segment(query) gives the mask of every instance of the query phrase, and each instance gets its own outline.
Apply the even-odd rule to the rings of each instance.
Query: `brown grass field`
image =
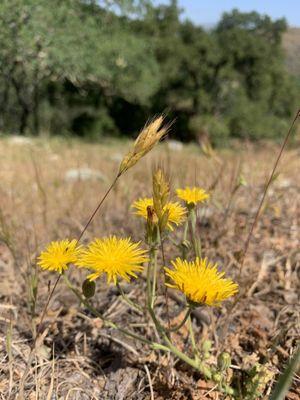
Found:
[[[212,384],[190,368],[169,355],[152,351],[115,331],[107,328],[82,307],[61,281],[50,303],[42,328],[42,335],[33,363],[27,364],[37,325],[49,292],[56,278],[56,274],[42,271],[35,265],[36,257],[49,241],[77,237],[90,214],[116,174],[120,160],[130,145],[127,141],[90,144],[72,140],[21,140],[4,138],[0,144],[0,400],[16,399],[20,388],[20,381],[27,366],[29,372],[24,383],[25,400],[90,399],[142,400],[151,398],[151,389],[155,400],[226,399]],[[119,236],[129,235],[136,241],[144,238],[143,223],[133,215],[130,205],[138,197],[151,194],[151,173],[155,165],[162,164],[171,176],[172,188],[196,184],[212,192],[211,201],[198,209],[198,225],[205,256],[219,264],[240,286],[240,296],[236,306],[231,299],[218,308],[204,307],[193,314],[196,342],[200,344],[207,339],[212,340],[211,362],[215,362],[217,354],[226,349],[232,356],[232,370],[238,385],[243,385],[246,370],[256,363],[265,364],[270,372],[261,398],[268,398],[273,386],[295,349],[299,331],[299,277],[300,269],[299,236],[300,210],[299,149],[290,149],[285,152],[267,196],[242,269],[239,274],[239,260],[266,181],[269,176],[279,149],[276,145],[239,145],[210,156],[194,145],[188,145],[179,150],[162,143],[121,178],[84,236],[83,241],[113,233]],[[97,284],[97,291],[93,301],[94,306],[115,322],[134,329],[146,337],[153,337],[154,331],[146,316],[129,309],[113,286],[101,280]],[[124,285],[127,295],[142,305],[145,301],[145,281],[141,279]],[[175,323],[182,318],[183,306],[169,288],[169,309],[171,322]],[[172,338],[179,348],[189,350],[187,329],[184,325]],[[286,399],[293,400],[300,399],[299,383],[300,377],[296,375]],[[86,272],[72,268],[69,278],[79,286]],[[177,256],[176,249],[168,240],[165,244],[167,263]],[[157,304],[157,314],[164,320],[163,291]],[[76,177],[77,168],[90,168],[80,175]],[[239,185],[242,176],[245,185]]]

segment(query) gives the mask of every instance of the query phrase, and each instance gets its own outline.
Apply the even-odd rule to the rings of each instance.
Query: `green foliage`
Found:
[[[189,124],[189,130],[194,134],[195,139],[204,140],[209,138],[213,145],[221,146],[225,145],[228,141],[230,134],[229,128],[227,122],[223,120],[218,117],[210,115],[204,115],[202,116],[195,116],[190,119]]]
[[[284,400],[287,393],[291,384],[294,374],[297,373],[297,372],[300,367],[300,345],[295,352],[295,354],[286,367],[283,373],[280,377],[270,398],[270,400]]]
[[[286,27],[285,20],[272,21],[269,17],[255,13],[241,13],[236,10],[224,15],[215,30],[207,31],[189,21],[182,21],[177,1],[173,0],[167,5],[152,6],[151,1],[123,0],[108,1],[78,0],[5,0],[0,3],[0,129],[8,132],[61,134],[69,132],[97,139],[101,135],[133,134],[150,114],[167,111],[170,118],[177,118],[177,138],[184,140],[200,140],[205,134],[213,144],[222,145],[231,137],[255,139],[278,137],[283,134],[287,121],[295,111],[299,97],[299,78],[290,76],[285,70],[281,39]]]
[[[229,131],[232,137],[252,140],[278,138],[282,137],[283,132],[287,131],[289,123],[288,120],[283,118],[267,109],[266,105],[262,102],[256,102],[252,101],[241,91],[236,90],[232,93],[226,113],[228,120],[228,125]]]
[[[247,400],[255,400],[261,398],[263,394],[268,383],[273,379],[274,373],[267,366],[256,363],[247,373],[247,378],[244,383],[242,399]]]

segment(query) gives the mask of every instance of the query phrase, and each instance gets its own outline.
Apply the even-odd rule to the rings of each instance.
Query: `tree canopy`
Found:
[[[295,110],[299,95],[297,77],[289,75],[285,68],[282,47],[282,35],[288,27],[283,19],[274,21],[255,12],[242,13],[237,10],[224,14],[215,28],[209,31],[187,20],[182,20],[177,1],[173,0],[167,5],[154,6],[151,1],[123,0],[51,0],[3,0],[0,4],[0,130],[4,132],[17,132],[21,134],[74,134],[93,137],[104,135],[134,135],[139,126],[153,113],[167,112],[170,118],[176,117],[177,136],[183,140],[200,139],[204,134],[214,143],[225,142],[228,137],[257,138],[274,137],[281,134],[287,120]]]

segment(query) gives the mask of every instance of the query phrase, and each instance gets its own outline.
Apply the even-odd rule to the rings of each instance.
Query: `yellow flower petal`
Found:
[[[168,215],[168,219],[167,226],[169,230],[173,231],[173,225],[177,226],[184,222],[186,215],[186,209],[177,202],[168,202],[163,209],[164,211],[168,210],[169,214]],[[142,217],[147,220],[148,213],[146,209],[150,206],[153,207],[153,198],[145,198],[135,201],[131,206],[136,209],[135,214]]]
[[[196,261],[190,262],[178,258],[172,262],[174,269],[165,268],[166,274],[172,281],[172,283],[166,285],[179,290],[184,293],[188,300],[194,303],[205,304],[212,306],[220,304],[224,300],[232,296],[238,292],[238,285],[231,280],[223,278],[225,272],[218,272],[216,265],[211,264],[205,259],[196,258]]]
[[[115,235],[101,239],[94,239],[89,245],[87,249],[82,251],[76,266],[83,267],[93,270],[94,272],[88,276],[88,280],[94,280],[106,272],[108,284],[112,281],[115,285],[120,277],[130,282],[130,277],[138,278],[135,273],[141,271],[143,268],[141,264],[149,260],[145,255],[146,251],[139,248],[139,243],[135,243],[131,242],[130,238],[117,238]]]
[[[189,188],[191,187],[187,187],[184,189],[178,189],[176,190],[177,196],[188,204],[192,204],[196,205],[197,203],[201,203],[209,199],[210,195],[203,189],[198,187]]]
[[[72,263],[74,264],[77,260],[81,250],[81,246],[77,246],[77,240],[73,239],[71,242],[67,239],[60,241],[54,241],[49,244],[45,251],[41,252],[37,263],[42,269],[52,271],[56,271],[60,273],[67,269],[69,264]]]

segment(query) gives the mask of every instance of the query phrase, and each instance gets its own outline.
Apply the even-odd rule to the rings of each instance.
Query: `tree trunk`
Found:
[[[38,84],[39,83],[35,82],[33,92],[33,110],[32,108],[33,116],[33,127],[34,135],[39,135],[40,128],[39,111],[39,91]]]
[[[21,86],[17,80],[13,77],[12,78],[12,82],[15,89],[18,101],[21,108],[21,114],[19,128],[19,133],[20,135],[24,135],[28,125],[28,121],[30,113],[30,108],[25,100],[22,95],[21,90],[22,90]]]

